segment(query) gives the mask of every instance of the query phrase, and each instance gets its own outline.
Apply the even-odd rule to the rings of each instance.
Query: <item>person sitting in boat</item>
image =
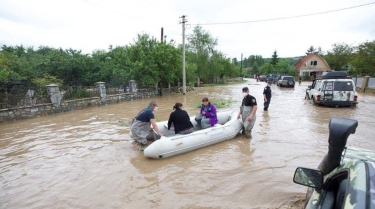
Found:
[[[147,147],[147,140],[146,138],[149,133],[152,124],[152,127],[160,137],[162,136],[155,121],[153,112],[157,111],[158,107],[157,103],[155,101],[151,101],[148,106],[138,114],[139,115],[134,118],[134,120],[131,125],[131,135],[134,140],[140,144],[140,149],[143,150]]]
[[[251,138],[251,132],[256,120],[257,103],[255,97],[249,94],[249,88],[247,87],[243,87],[242,89],[243,97],[242,104],[239,112],[237,118],[240,119],[242,115],[243,127],[242,134],[244,134],[249,138]]]
[[[173,123],[175,134],[188,134],[193,132],[193,125],[188,114],[185,110],[182,110],[182,103],[178,102],[173,106],[174,111],[171,113],[168,122],[168,129],[169,131]]]
[[[200,110],[200,114],[203,116],[204,116],[201,120],[200,124],[198,123],[201,127],[199,127],[203,129],[208,128],[213,126],[218,122],[217,117],[216,109],[215,105],[211,103],[207,97],[206,97],[202,99],[202,103],[203,103]]]

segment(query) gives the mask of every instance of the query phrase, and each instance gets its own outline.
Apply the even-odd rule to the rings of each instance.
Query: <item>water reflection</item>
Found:
[[[260,126],[260,130],[259,134],[262,135],[266,135],[269,130],[270,130],[269,123],[270,118],[268,114],[268,111],[263,111],[262,116],[262,121],[260,121],[259,126]]]

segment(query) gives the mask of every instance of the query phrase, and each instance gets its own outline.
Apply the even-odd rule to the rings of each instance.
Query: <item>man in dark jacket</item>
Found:
[[[242,103],[240,107],[240,111],[237,117],[239,119],[240,119],[242,115],[243,126],[242,133],[246,135],[249,138],[251,138],[251,132],[256,120],[257,103],[255,97],[249,94],[249,89],[248,87],[244,87],[242,88],[243,98]]]
[[[264,101],[264,111],[268,111],[268,108],[271,101],[272,92],[270,86],[271,88],[272,82],[269,81],[267,84],[267,85],[264,89],[263,93]]]

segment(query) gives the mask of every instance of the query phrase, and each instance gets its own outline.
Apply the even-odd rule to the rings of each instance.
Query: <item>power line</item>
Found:
[[[303,17],[312,16],[330,13],[346,10],[352,9],[360,7],[367,6],[373,4],[375,4],[375,2],[371,2],[371,3],[364,4],[350,7],[333,10],[315,13],[310,14],[300,15],[285,17],[276,18],[257,20],[246,21],[236,22],[218,23],[212,23],[194,24],[189,24],[192,25],[220,25],[237,24],[242,24],[251,23],[264,22],[271,21],[288,19],[297,18]]]

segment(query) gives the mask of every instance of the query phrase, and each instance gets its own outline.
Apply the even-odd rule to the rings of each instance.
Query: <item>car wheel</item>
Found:
[[[317,104],[315,98],[316,97],[312,97],[313,100],[313,104],[316,105]]]

